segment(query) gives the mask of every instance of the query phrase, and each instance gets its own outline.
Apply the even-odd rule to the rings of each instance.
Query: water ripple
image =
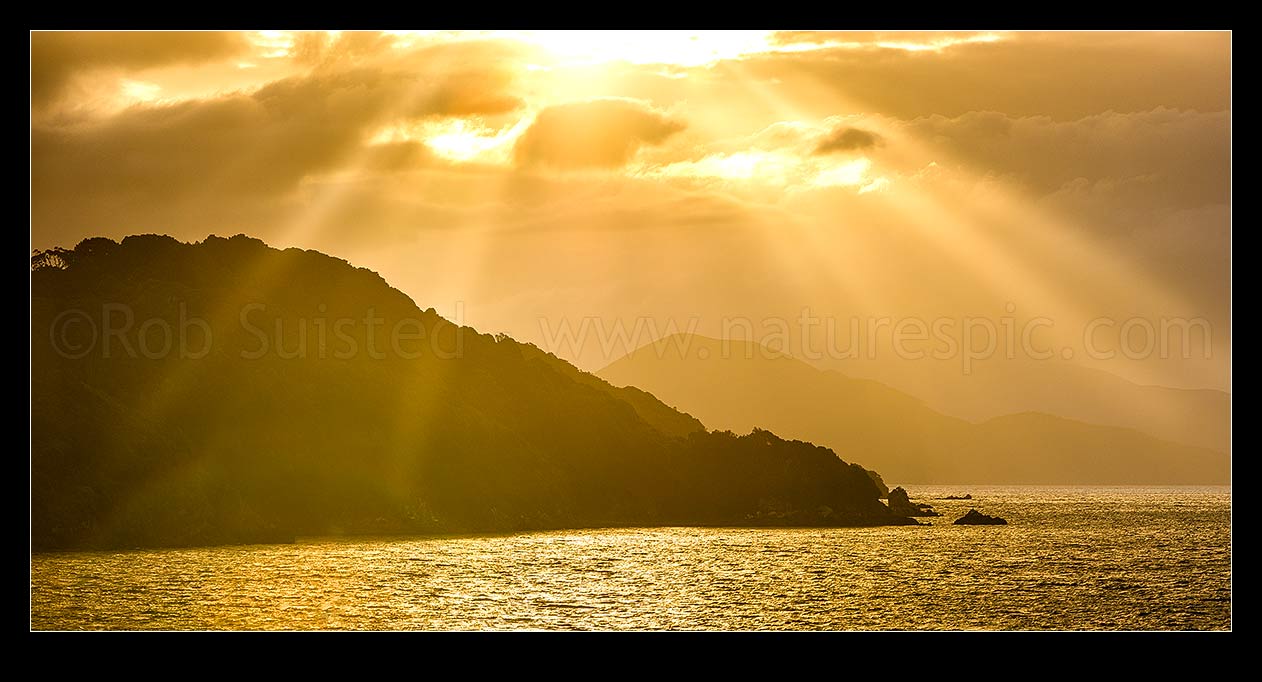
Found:
[[[555,532],[486,537],[310,539],[295,544],[167,550],[42,554],[32,557],[31,622],[33,629],[719,629],[1222,629],[1230,627],[1230,491],[1226,488],[971,488],[975,500],[932,502],[945,515],[928,528],[802,529],[653,528]],[[953,526],[949,522],[972,507],[1008,518],[1011,525],[998,527]],[[910,486],[912,495],[929,500],[960,489]]]

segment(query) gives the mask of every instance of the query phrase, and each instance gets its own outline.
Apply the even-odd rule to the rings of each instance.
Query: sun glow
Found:
[[[584,64],[614,62],[625,62],[633,64],[670,64],[682,66],[700,66],[748,54],[767,51],[771,46],[769,31],[733,31],[711,32],[662,31],[647,36],[642,32],[634,31],[525,31],[505,36],[541,46],[565,64]]]
[[[861,187],[861,194],[889,186],[889,179],[870,177],[872,163],[867,157],[840,161],[809,159],[790,152],[752,150],[726,154],[712,154],[699,159],[656,166],[645,166],[633,171],[636,176],[719,181],[777,186],[788,189],[834,187]]]
[[[451,161],[508,164],[512,145],[531,120],[527,116],[513,126],[496,129],[487,126],[477,119],[454,119],[395,124],[382,130],[369,141],[373,144],[380,144],[404,142],[422,142],[433,154]]]
[[[854,160],[828,166],[815,173],[810,183],[817,186],[847,186],[866,185],[869,181],[867,177],[868,172],[871,167],[871,161],[865,158]]]
[[[250,37],[250,41],[262,51],[261,57],[268,59],[274,59],[288,57],[296,42],[295,34],[291,32],[270,30],[256,31]]]
[[[425,144],[438,155],[450,159],[460,161],[468,161],[480,156],[484,156],[505,145],[507,141],[504,134],[463,119],[457,119],[433,127],[435,131],[424,138]]]
[[[941,37],[919,42],[912,40],[895,40],[877,39],[868,41],[827,39],[797,42],[777,45],[771,51],[782,52],[804,52],[823,49],[848,49],[853,50],[873,48],[914,52],[939,52],[958,45],[999,42],[1005,37],[995,33],[983,33],[974,35]]]
[[[827,49],[882,49],[925,52],[937,52],[957,45],[994,42],[1005,38],[995,33],[928,38],[922,42],[911,39],[889,40],[874,36],[869,40],[856,39],[853,34],[838,33],[835,38],[826,33],[809,40],[783,42],[778,39],[776,31],[631,31],[508,30],[504,31],[391,31],[396,49],[409,49],[428,41],[506,40],[537,47],[552,58],[550,66],[586,66],[618,62],[637,65],[661,64],[682,67],[698,67],[760,54],[783,52],[804,52]],[[548,68],[539,64],[531,64],[532,69]],[[677,79],[679,74],[668,74]],[[273,35],[270,42],[277,43]],[[278,49],[288,49],[288,44]]]
[[[124,79],[121,83],[121,88],[123,96],[128,103],[141,102],[150,102],[158,99],[159,95],[162,90],[161,86],[154,83],[136,80]]]
[[[1002,36],[990,33],[971,36],[942,38],[922,43],[907,41],[879,41],[874,44],[878,47],[889,49],[897,49],[909,51],[939,51],[957,45],[979,43],[992,43],[1002,40]]]
[[[958,45],[1003,41],[1003,36],[993,33],[933,38],[922,42],[914,40],[874,40],[833,39],[825,34],[822,39],[798,42],[779,42],[774,31],[657,31],[647,36],[641,31],[521,31],[500,33],[493,37],[512,39],[542,47],[564,64],[571,65],[622,62],[633,64],[667,64],[684,67],[707,66],[723,60],[738,59],[752,55],[782,52],[801,52],[826,49],[881,49],[917,52],[939,52]]]

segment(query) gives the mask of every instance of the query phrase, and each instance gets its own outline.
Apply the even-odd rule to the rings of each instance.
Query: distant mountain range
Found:
[[[739,341],[723,341],[699,336],[677,335],[643,346],[596,373],[616,386],[638,386],[678,409],[686,410],[713,428],[744,430],[757,426],[831,447],[846,459],[878,470],[889,483],[1179,484],[1220,484],[1229,482],[1229,456],[1222,451],[1164,440],[1131,428],[1089,423],[1050,414],[1022,410],[1021,401],[1013,400],[1016,412],[975,423],[942,413],[918,398],[878,382],[820,369],[786,355]],[[1084,395],[1083,401],[1092,405],[1108,404],[1105,398]],[[1201,439],[1218,443],[1212,434]],[[1084,407],[1079,412],[1099,413]]]
[[[1140,385],[1108,372],[1054,359],[1049,361],[996,357],[974,362],[966,375],[959,360],[925,357],[914,361],[895,358],[828,360],[818,366],[839,371],[848,376],[875,380],[924,400],[935,411],[973,421],[1022,412],[1039,412],[1091,423],[1132,428],[1169,441],[1229,452],[1230,426],[1230,394],[1219,390]]]
[[[35,549],[188,545],[281,540],[308,534],[497,531],[617,525],[864,525],[914,523],[880,503],[878,486],[862,467],[844,462],[828,449],[755,430],[744,436],[706,431],[700,422],[636,388],[617,388],[532,346],[458,326],[419,306],[376,274],[315,251],[276,250],[244,236],[186,244],[164,236],[142,235],[116,242],[99,238],[33,255],[31,278],[31,540]]]

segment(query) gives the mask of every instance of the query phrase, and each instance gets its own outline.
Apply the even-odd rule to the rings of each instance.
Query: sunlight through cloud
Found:
[[[784,151],[749,150],[731,153],[709,155],[696,160],[684,161],[657,166],[642,166],[631,171],[635,176],[668,179],[714,180],[754,185],[770,185],[784,188],[863,187],[862,193],[888,187],[889,181],[884,178],[874,179],[868,176],[873,162],[865,158],[836,161],[816,159]]]

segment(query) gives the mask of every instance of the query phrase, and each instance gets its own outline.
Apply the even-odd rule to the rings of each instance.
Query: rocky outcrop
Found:
[[[950,495],[936,499],[945,500],[972,500],[973,498],[971,494],[966,494],[962,496]]]
[[[999,517],[982,514],[975,509],[971,509],[966,515],[954,521],[954,525],[1007,525],[1007,521]]]
[[[870,470],[866,470],[867,475],[871,478],[873,482],[877,487],[879,499],[887,499],[889,492],[889,490],[882,478],[877,472]]]
[[[900,486],[890,491],[888,495],[888,505],[891,512],[899,515],[913,517],[929,517],[940,516],[941,514],[933,510],[931,505],[911,502],[904,488]]]

